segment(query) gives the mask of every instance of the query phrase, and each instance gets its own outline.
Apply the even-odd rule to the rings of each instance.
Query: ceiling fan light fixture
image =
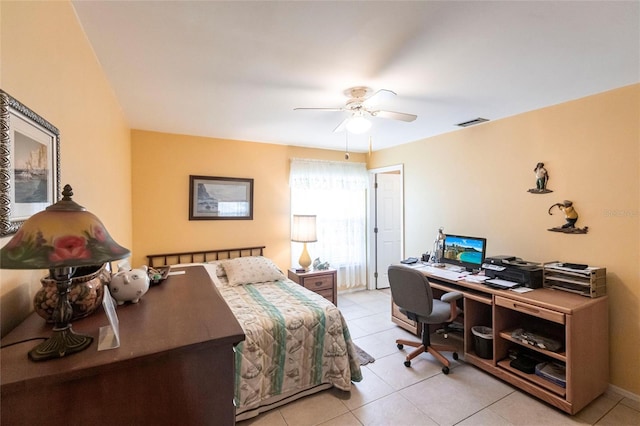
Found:
[[[381,89],[375,92],[370,88],[362,86],[357,86],[345,90],[344,94],[350,98],[343,107],[300,108],[299,106],[293,110],[339,111],[349,113],[333,131],[334,133],[345,131],[348,133],[361,134],[369,131],[372,125],[369,117],[375,117],[406,122],[412,122],[418,117],[414,114],[379,109],[374,105],[380,101],[381,96],[396,95],[396,93],[387,89]]]
[[[347,130],[351,133],[358,134],[364,133],[370,129],[372,124],[371,122],[361,115],[355,115],[350,118],[346,125]]]

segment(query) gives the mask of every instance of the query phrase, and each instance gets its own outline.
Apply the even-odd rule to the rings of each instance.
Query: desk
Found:
[[[604,392],[608,385],[609,373],[608,297],[590,298],[554,289],[541,288],[525,293],[495,289],[482,284],[463,280],[454,281],[434,276],[423,270],[423,274],[428,277],[436,298],[449,291],[458,291],[463,294],[464,360],[570,414],[574,414]],[[566,364],[566,387],[564,388],[533,374],[526,374],[511,367],[508,355],[509,349],[525,347],[534,351],[543,358]],[[562,352],[552,352],[535,348],[511,338],[511,331],[519,327],[540,329],[563,344]],[[493,358],[485,359],[475,355],[473,334],[470,329],[475,326],[490,326],[493,331]],[[392,304],[392,321],[419,336],[419,328],[398,311],[396,306]]]
[[[26,352],[39,342],[27,342],[2,349],[1,377],[2,425],[163,424],[233,425],[235,420],[234,395],[234,361],[233,346],[244,339],[244,332],[225,302],[215,288],[203,267],[191,267],[182,275],[171,276],[161,284],[151,288],[138,304],[123,305],[117,308],[120,326],[121,347],[97,352],[98,328],[109,323],[102,309],[87,318],[72,323],[74,330],[94,336],[94,342],[84,351],[62,358],[38,363],[28,360]],[[2,340],[3,345],[35,336],[49,336],[52,327],[34,313]]]

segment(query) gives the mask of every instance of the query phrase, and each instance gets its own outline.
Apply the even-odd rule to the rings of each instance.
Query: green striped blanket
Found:
[[[362,378],[359,362],[345,321],[339,309],[322,297],[290,281],[271,282],[229,287],[223,286],[218,289],[240,323],[246,335],[246,340],[236,347],[236,382],[235,395],[238,414],[259,407],[262,401],[281,395],[327,383],[346,391],[350,390],[352,381],[359,382]]]

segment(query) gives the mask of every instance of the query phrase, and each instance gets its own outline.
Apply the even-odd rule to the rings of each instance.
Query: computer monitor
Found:
[[[444,241],[442,257],[441,258],[443,263],[450,264],[465,268],[466,270],[471,271],[474,269],[479,269],[484,261],[486,253],[486,238],[455,235],[446,234]]]

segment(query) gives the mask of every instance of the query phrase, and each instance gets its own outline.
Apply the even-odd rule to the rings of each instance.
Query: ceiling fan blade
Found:
[[[296,107],[298,108],[294,108],[294,110],[311,110],[330,111],[337,111],[335,112],[343,111],[346,109],[344,108],[312,108]]]
[[[372,116],[377,117],[393,119],[408,122],[414,121],[417,117],[417,115],[405,113],[396,112],[392,111],[385,111],[380,110],[376,111],[372,111],[370,112]]]
[[[347,117],[332,131],[335,132],[340,132],[346,130],[346,125],[350,118],[351,117]]]
[[[373,94],[361,103],[364,106],[369,106],[374,105],[378,103],[382,103],[383,100],[391,98],[392,96],[396,96],[396,93],[390,90],[386,89],[380,89]]]

